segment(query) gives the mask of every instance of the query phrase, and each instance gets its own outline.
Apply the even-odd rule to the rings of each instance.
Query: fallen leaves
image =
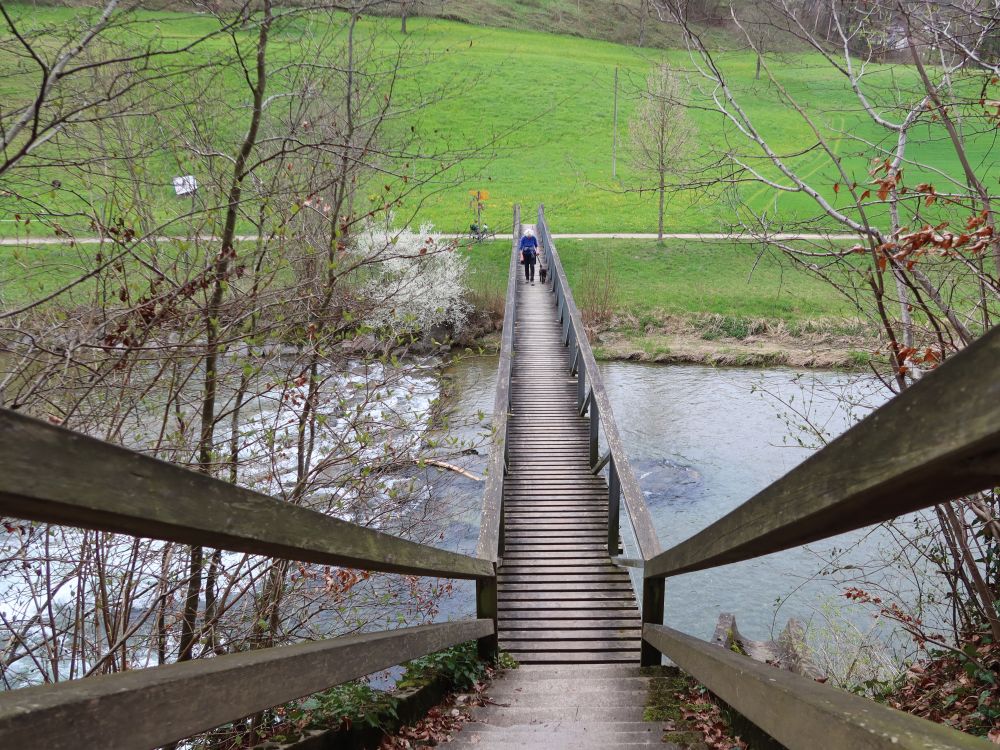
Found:
[[[442,703],[428,711],[424,718],[412,724],[401,727],[396,733],[385,737],[379,747],[380,750],[410,750],[421,747],[434,747],[449,741],[471,718],[467,707],[491,705],[491,701],[484,693],[488,683],[480,682],[474,685],[471,693],[453,694],[447,695]],[[478,735],[474,735],[469,739],[472,744],[478,744]]]
[[[681,711],[681,716],[686,725],[686,729],[696,731],[701,734],[706,745],[713,750],[732,750],[736,748],[744,750],[749,746],[742,739],[730,735],[728,726],[723,718],[720,706],[696,690],[692,690],[683,697],[686,703],[685,707]]]

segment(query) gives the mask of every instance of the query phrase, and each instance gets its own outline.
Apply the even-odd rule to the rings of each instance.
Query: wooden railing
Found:
[[[646,582],[757,557],[877,523],[1000,484],[1000,329],[994,329],[733,511],[685,541],[645,562]],[[788,748],[992,748],[987,742],[795,675],[773,669],[663,626],[656,619],[643,622],[643,641],[656,648]]]
[[[476,580],[479,590],[495,590],[495,561],[453,553],[402,539],[283,502],[186,469],[7,410],[0,410],[0,515],[75,526],[321,564],[388,572]],[[0,693],[0,748],[132,748],[142,750],[163,745],[338,684],[475,638],[487,653],[496,648],[495,616],[256,650]]]
[[[507,423],[516,310],[517,245],[520,234],[520,214],[516,208],[491,445],[476,558],[414,543],[317,513],[6,410],[0,410],[0,513],[17,517],[309,562],[380,571],[476,580],[478,618],[266,649],[0,693],[0,747],[107,747],[144,749],[168,743],[328,687],[470,639],[478,639],[482,653],[496,652],[497,568],[503,554],[503,480],[507,464]],[[664,654],[789,748],[986,748],[986,742],[786,672],[782,672],[663,626],[665,577],[749,559],[872,524],[1000,483],[1000,330],[994,330],[731,513],[688,540],[664,552],[615,425],[612,408],[541,206],[537,225],[542,251],[547,254],[564,339],[579,383],[578,408],[591,417],[590,462],[594,473],[609,468],[609,553],[617,555],[622,513],[635,538],[642,577],[643,664],[659,663]],[[608,450],[599,452],[602,427]]]
[[[582,317],[573,297],[567,277],[550,230],[545,219],[543,205],[538,208],[538,235],[542,250],[548,260],[564,343],[570,349],[571,373],[578,377],[578,405],[581,415],[589,413],[590,445],[590,465],[595,474],[608,466],[608,549],[611,556],[619,555],[622,509],[636,541],[639,558],[644,561],[660,554],[661,548],[644,496],[629,463],[614,417],[612,408],[585,329]],[[645,622],[661,622],[664,603],[664,585],[662,579],[652,578],[643,582],[642,591],[635,592],[641,603]],[[660,655],[653,647],[643,643],[642,664],[660,663]],[[600,450],[600,434],[602,427],[607,448],[602,456]]]
[[[496,622],[498,597],[495,572],[503,552],[503,484],[509,461],[508,434],[507,429],[511,403],[511,384],[513,357],[513,345],[516,317],[516,301],[518,261],[518,245],[521,233],[520,206],[514,205],[512,247],[508,265],[507,288],[492,421],[490,450],[488,459],[477,550],[477,557],[489,563],[494,571],[493,577],[477,579],[477,617]],[[492,638],[480,640],[480,655],[486,657],[497,650],[496,633]]]
[[[591,410],[591,462],[595,472],[609,464],[609,549],[613,555],[617,548],[619,491],[642,558],[625,562],[642,566],[643,664],[658,664],[665,655],[789,749],[812,750],[819,748],[987,748],[987,742],[792,673],[782,671],[664,626],[664,582],[667,577],[757,557],[857,529],[1000,484],[1000,328],[989,333],[790,472],[720,520],[668,551],[661,551],[650,516],[628,464],[605,390],[541,206],[538,226],[544,252],[548,253],[564,336],[578,377],[580,413]],[[598,429],[603,428],[609,450],[599,456]]]

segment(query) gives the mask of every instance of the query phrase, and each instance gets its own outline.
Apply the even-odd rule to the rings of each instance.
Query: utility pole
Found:
[[[618,134],[618,67],[616,66],[614,74],[614,100],[613,123],[613,140],[612,163],[612,177],[617,178],[616,169],[617,146]]]

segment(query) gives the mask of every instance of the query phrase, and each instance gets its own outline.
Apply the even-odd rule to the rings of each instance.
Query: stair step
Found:
[[[497,726],[510,726],[558,721],[571,722],[582,720],[606,722],[638,722],[643,720],[644,705],[638,706],[576,706],[547,708],[490,706],[473,708],[471,714],[475,719]]]

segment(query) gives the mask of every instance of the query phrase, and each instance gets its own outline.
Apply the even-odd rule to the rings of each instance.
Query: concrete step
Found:
[[[608,690],[579,690],[544,692],[537,691],[519,692],[515,689],[508,692],[490,691],[490,697],[496,706],[516,708],[527,707],[542,709],[555,708],[565,709],[575,707],[594,708],[625,707],[644,706],[647,694],[645,687],[639,690],[622,690],[615,686],[609,686]]]
[[[503,676],[503,681],[524,679],[539,680],[551,680],[556,679],[581,681],[590,679],[594,677],[642,677],[641,668],[635,664],[577,664],[555,665],[540,665],[522,664],[516,669],[508,672]]]
[[[474,707],[470,713],[475,720],[499,726],[527,725],[548,722],[563,722],[567,723],[585,720],[601,722],[635,722],[643,720],[644,704],[636,706],[572,706],[548,708],[535,708],[527,706],[516,706],[506,707],[498,706]]]
[[[637,737],[658,737],[663,730],[662,722],[630,721],[604,722],[588,720],[578,721],[550,721],[525,725],[501,726],[474,721],[463,725],[463,731],[470,730],[482,733],[494,733],[504,736],[518,736],[526,734],[577,734],[589,736],[616,736],[625,734]]]
[[[527,679],[511,680],[502,680],[495,683],[490,687],[489,694],[497,700],[501,697],[513,694],[542,696],[555,693],[570,694],[585,694],[589,696],[595,693],[604,693],[612,691],[647,691],[649,686],[649,678],[641,677],[619,677],[609,676],[590,680],[552,679],[539,681]]]
[[[675,744],[662,742],[663,730],[661,724],[648,722],[587,723],[571,722],[548,722],[542,724],[501,727],[476,723],[465,725],[459,734],[449,743],[449,747],[460,748],[489,748],[495,750],[512,750],[516,748],[538,748],[542,750],[558,750],[562,748],[574,748],[601,750],[619,748],[660,747],[669,750],[684,750]]]
[[[571,736],[547,735],[534,736],[512,741],[508,741],[475,735],[460,736],[448,743],[447,748],[476,748],[480,750],[523,750],[533,748],[541,750],[610,750],[657,747],[668,750],[685,750],[681,746],[671,743],[665,743],[658,739],[651,739],[634,742],[624,738],[612,736],[602,739],[583,739]]]

